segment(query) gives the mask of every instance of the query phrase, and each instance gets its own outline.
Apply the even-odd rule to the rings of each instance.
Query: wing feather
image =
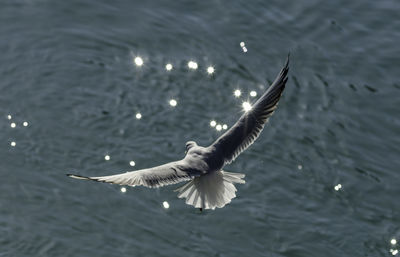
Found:
[[[265,93],[259,98],[249,111],[243,114],[237,122],[225,133],[214,142],[212,146],[214,146],[216,150],[223,153],[224,163],[227,164],[231,163],[238,155],[246,149],[256,140],[263,129],[265,124],[273,114],[277,106],[279,100],[285,87],[288,77],[287,78],[289,67],[289,55],[284,66],[275,80]]]
[[[190,180],[194,178],[199,175],[199,174],[188,168],[187,168],[183,161],[176,161],[178,162],[173,162],[151,168],[128,172],[114,175],[94,177],[89,177],[71,174],[66,175],[72,178],[96,181],[122,185],[129,186],[143,186],[153,188],[164,186]]]

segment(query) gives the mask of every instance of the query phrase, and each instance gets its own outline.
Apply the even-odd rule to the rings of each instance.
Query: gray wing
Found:
[[[154,188],[177,183],[184,181],[190,180],[200,175],[188,167],[182,159],[181,161],[173,162],[151,168],[128,172],[109,176],[91,177],[69,174],[67,176],[78,179],[89,180],[129,186],[139,186],[141,185],[147,187]]]
[[[283,91],[288,78],[287,76],[289,68],[289,55],[286,61],[286,63],[275,80],[265,93],[260,97],[252,107],[252,109],[243,114],[237,122],[225,133],[216,140],[213,144],[216,150],[221,153],[224,159],[224,163],[227,164],[231,163],[237,156],[251,145],[257,138],[263,129],[265,124],[269,118],[274,112],[277,107],[278,102]]]

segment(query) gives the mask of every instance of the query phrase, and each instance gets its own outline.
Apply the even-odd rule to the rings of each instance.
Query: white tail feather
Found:
[[[242,179],[246,175],[239,173],[234,173],[223,171],[218,171],[197,177],[176,190],[178,192],[178,198],[186,198],[186,203],[195,207],[196,208],[210,209],[221,208],[228,204],[232,199],[236,197],[236,188],[233,183],[239,183],[243,184],[246,182]]]

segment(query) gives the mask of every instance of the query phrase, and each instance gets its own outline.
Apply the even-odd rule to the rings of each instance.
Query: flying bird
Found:
[[[244,184],[244,180],[245,174],[228,172],[223,170],[224,166],[234,161],[240,153],[247,149],[258,137],[263,129],[265,124],[272,115],[277,107],[278,102],[281,96],[288,78],[289,62],[289,55],[285,64],[275,80],[268,89],[239,119],[233,126],[208,147],[199,146],[196,142],[190,141],[186,143],[186,156],[181,160],[150,168],[127,172],[115,175],[91,177],[69,174],[66,175],[72,178],[96,181],[122,185],[127,186],[143,186],[151,188],[155,188],[187,181],[187,183],[175,190],[178,194],[178,198],[186,198],[186,203],[200,209],[210,209],[221,208],[230,203],[232,199],[236,197],[236,190],[235,183]]]

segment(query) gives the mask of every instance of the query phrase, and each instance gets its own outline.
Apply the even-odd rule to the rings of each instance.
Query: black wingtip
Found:
[[[290,54],[290,50],[287,55],[287,57],[286,62],[284,67],[287,69],[289,68]]]
[[[289,71],[289,65],[290,55],[290,51],[287,56],[287,58],[284,66],[280,72],[280,73],[277,79],[280,79],[286,83],[288,71]]]
[[[83,176],[72,174],[66,174],[66,176],[77,179],[88,180],[89,180],[92,178],[84,176]]]

